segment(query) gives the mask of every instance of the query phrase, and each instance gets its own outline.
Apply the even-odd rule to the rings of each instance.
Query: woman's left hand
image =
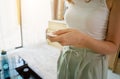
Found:
[[[48,36],[48,39],[52,42],[58,42],[62,45],[64,46],[71,45],[76,46],[74,45],[79,45],[80,47],[80,44],[83,48],[84,44],[83,46],[83,41],[86,37],[86,35],[75,29],[70,28],[68,29],[59,30],[53,33],[58,36],[52,37]]]

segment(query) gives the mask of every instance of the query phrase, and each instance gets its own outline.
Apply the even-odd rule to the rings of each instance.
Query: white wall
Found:
[[[48,21],[51,17],[50,1],[51,0],[21,0],[22,8],[22,21],[23,33],[24,45],[27,46],[25,45],[39,44],[44,41],[45,41],[45,30],[47,26]]]

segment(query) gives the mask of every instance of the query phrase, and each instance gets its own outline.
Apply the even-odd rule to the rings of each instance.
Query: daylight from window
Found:
[[[18,22],[17,3],[16,5],[17,1],[18,0],[0,0],[0,50],[4,49],[7,50],[12,49],[16,47],[21,46],[21,32],[20,27],[22,27],[23,41],[22,40],[23,44],[23,45],[27,45],[36,44],[36,43],[38,44],[43,41],[45,41],[45,30],[47,27],[48,20],[49,20],[51,16],[50,1],[51,0],[21,0],[21,12],[22,24],[21,26]]]

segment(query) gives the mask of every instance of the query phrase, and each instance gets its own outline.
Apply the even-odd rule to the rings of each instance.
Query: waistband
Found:
[[[72,46],[64,46],[63,49],[65,51],[69,51],[77,54],[82,54],[84,56],[88,55],[86,56],[90,57],[105,57],[106,59],[106,55],[99,54],[96,52],[90,49],[86,48],[79,48]],[[67,52],[63,52],[65,53]]]

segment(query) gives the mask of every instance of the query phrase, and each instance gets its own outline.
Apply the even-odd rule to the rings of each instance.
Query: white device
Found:
[[[54,37],[58,36],[56,35],[51,32],[46,34],[48,35],[46,36]]]

